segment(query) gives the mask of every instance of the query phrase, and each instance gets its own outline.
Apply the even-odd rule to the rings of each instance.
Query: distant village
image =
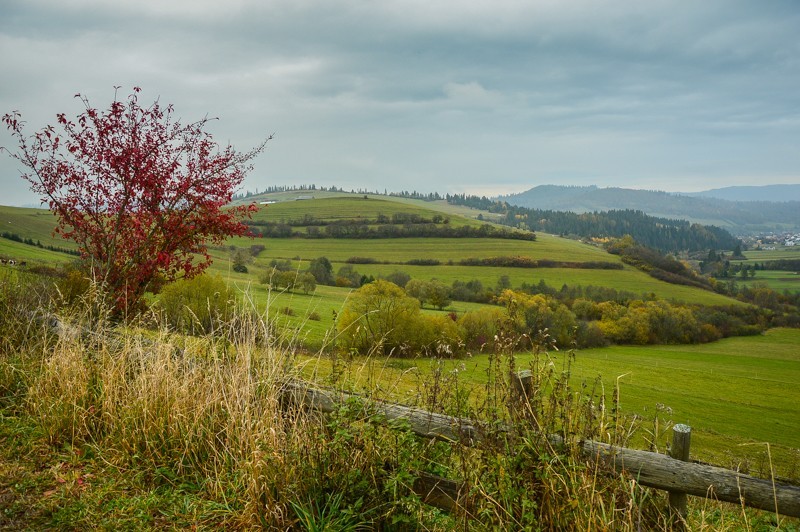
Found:
[[[796,246],[800,247],[800,232],[787,232],[777,233],[771,232],[748,237],[742,239],[748,248],[767,251],[776,249],[780,247],[792,247]]]

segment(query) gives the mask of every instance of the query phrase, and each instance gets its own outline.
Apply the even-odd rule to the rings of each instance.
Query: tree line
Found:
[[[414,237],[447,238],[490,238],[532,241],[536,240],[535,232],[505,229],[486,224],[476,227],[467,225],[456,227],[448,224],[424,223],[416,223],[369,225],[361,223],[331,223],[322,227],[315,225],[303,226],[304,230],[297,230],[287,223],[271,222],[260,222],[256,223],[248,222],[250,235],[262,238],[296,238],[319,239],[328,238],[357,239],[407,238]]]
[[[77,256],[80,256],[80,252],[76,250],[52,245],[44,245],[38,240],[35,241],[30,238],[24,238],[15,233],[3,232],[0,233],[0,237],[5,239],[46,250]]]
[[[494,221],[502,224],[529,230],[586,238],[618,238],[629,234],[640,244],[666,252],[672,252],[685,250],[694,251],[712,249],[733,249],[740,242],[724,229],[693,223],[687,221],[653,217],[637,210],[616,210],[578,214],[571,212],[532,209],[510,205],[506,202],[487,198],[462,194],[448,194],[445,198],[448,203],[487,211],[499,215]]]
[[[770,312],[751,306],[709,307],[698,305],[684,305],[661,300],[643,299],[593,301],[589,299],[564,297],[568,289],[553,294],[525,292],[521,290],[502,289],[491,299],[494,305],[463,313],[427,314],[420,312],[424,302],[419,299],[420,290],[437,309],[446,306],[444,284],[436,281],[421,282],[407,281],[405,289],[387,279],[379,279],[363,286],[352,295],[336,322],[338,348],[367,354],[377,351],[389,356],[456,356],[475,351],[503,349],[528,349],[538,344],[563,349],[573,347],[596,347],[611,344],[674,344],[708,342],[727,336],[759,334],[767,325]]]

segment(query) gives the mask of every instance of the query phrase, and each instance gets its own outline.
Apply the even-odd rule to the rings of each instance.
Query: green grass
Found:
[[[611,255],[600,249],[571,240],[541,234],[536,242],[485,238],[406,238],[384,239],[264,239],[234,238],[230,243],[243,248],[257,243],[266,246],[265,256],[272,258],[290,258],[299,257],[307,261],[324,255],[332,261],[340,262],[354,256],[375,258],[379,261],[400,262],[421,258],[455,262],[467,258],[485,258],[501,256],[519,256],[541,259],[582,262],[593,261],[620,262],[619,256]]]
[[[4,206],[0,206],[0,232],[14,233],[24,238],[29,238],[35,241],[39,241],[44,245],[50,245],[74,250],[77,246],[73,242],[52,236],[52,232],[56,225],[56,218],[47,210],[43,209],[23,208]]]
[[[761,262],[774,260],[791,259],[800,259],[800,247],[795,246],[791,247],[778,246],[775,250],[749,250],[744,252],[744,256],[748,259],[744,262]]]
[[[800,274],[790,271],[758,270],[754,278],[748,278],[745,282],[739,278],[736,279],[737,284],[750,286],[761,283],[766,285],[769,288],[778,292],[788,291],[791,292],[796,292],[800,291]]]
[[[34,261],[51,264],[67,262],[77,259],[77,257],[67,254],[48,250],[6,239],[0,238],[0,256],[15,260]]]
[[[571,367],[572,383],[576,390],[585,382],[590,390],[599,377],[606,395],[607,408],[611,408],[614,387],[619,383],[620,407],[623,414],[639,416],[643,429],[653,431],[653,420],[658,417],[661,428],[668,421],[687,424],[693,428],[692,454],[694,458],[725,466],[749,467],[754,474],[765,474],[767,441],[771,446],[771,453],[779,475],[800,479],[800,426],[797,422],[800,389],[795,384],[800,381],[800,329],[774,329],[761,336],[729,338],[711,344],[637,347],[619,346],[578,351]],[[414,390],[415,382],[429,378],[440,362],[424,359],[359,359],[349,374],[378,381],[383,389],[392,390],[401,399]],[[457,370],[458,379],[474,396],[483,394],[492,357],[486,354],[476,354],[466,359],[444,362],[444,372],[451,375]],[[313,359],[314,363],[306,367],[306,374],[311,375],[315,367],[323,377],[327,371],[327,359]],[[516,367],[523,370],[534,357],[529,353],[516,353]],[[551,351],[550,356],[557,369],[562,367],[565,354]],[[636,443],[642,447],[645,441],[640,437]],[[662,446],[669,436],[662,433]]]
[[[315,220],[330,221],[336,221],[356,219],[376,220],[379,215],[390,217],[394,214],[418,215],[423,218],[431,220],[434,215],[447,216],[427,207],[371,196],[365,197],[356,195],[342,197],[330,197],[296,201],[285,201],[260,207],[258,212],[253,216],[253,220],[263,220],[275,222],[301,221],[305,216],[312,216]],[[482,225],[479,221],[459,216],[452,216],[449,222],[456,227],[464,225],[477,226]]]

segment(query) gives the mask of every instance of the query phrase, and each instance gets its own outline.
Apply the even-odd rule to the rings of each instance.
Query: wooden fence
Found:
[[[608,466],[617,472],[625,472],[633,477],[642,485],[670,492],[670,508],[678,514],[686,515],[686,495],[697,496],[744,505],[794,517],[800,517],[800,486],[761,479],[723,468],[688,461],[691,428],[684,425],[675,425],[673,433],[672,456],[620,447],[589,440],[577,442],[581,454]],[[388,402],[369,400],[357,395],[319,389],[302,382],[294,381],[286,384],[283,397],[295,404],[329,413],[337,411],[344,402],[356,398],[364,402],[370,411],[383,415],[388,420],[405,420],[415,434],[425,437],[461,442],[466,445],[475,445],[487,437],[480,424],[472,420],[439,414]],[[464,491],[462,483],[428,474],[420,474],[414,489],[430,504],[446,510],[451,510],[463,502]],[[516,379],[515,388],[525,399],[529,375],[522,371]],[[559,436],[548,436],[554,446],[564,445]]]
[[[675,425],[671,456],[620,447],[588,440],[578,442],[580,452],[585,456],[632,476],[642,485],[670,492],[670,508],[678,514],[685,515],[687,495],[703,497],[744,505],[793,517],[800,517],[800,486],[757,478],[724,468],[688,461],[691,429],[684,425]],[[369,405],[370,410],[383,415],[388,420],[405,420],[415,434],[424,437],[441,439],[471,445],[481,442],[486,436],[481,424],[475,421],[426,411],[388,402],[370,400],[357,395],[318,389],[298,380],[284,384],[283,400],[328,413],[337,411],[344,402],[350,399],[358,399]],[[463,483],[420,472],[413,489],[428,503],[446,510],[452,510],[460,504],[465,494]],[[53,316],[36,316],[35,321],[42,321],[59,336],[72,336],[88,333],[83,328],[70,326]],[[512,387],[518,400],[524,403],[531,394],[531,372],[525,369],[512,378]],[[551,435],[547,439],[556,447],[564,445],[559,436]],[[511,427],[499,428],[493,426],[493,431],[501,430],[512,431]]]

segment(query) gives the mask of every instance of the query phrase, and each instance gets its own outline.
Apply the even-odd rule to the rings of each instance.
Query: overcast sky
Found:
[[[215,0],[1,0],[0,7],[0,114],[19,109],[31,132],[55,121],[55,113],[77,114],[81,108],[73,94],[84,93],[96,107],[106,108],[119,84],[124,95],[135,85],[142,86],[141,103],[158,99],[175,105],[176,115],[188,121],[208,115],[220,118],[209,128],[218,141],[245,151],[273,132],[275,136],[244,185],[250,190],[285,184],[312,184],[356,188],[497,194],[522,191],[541,184],[617,186],[675,191],[694,191],[725,186],[800,182],[800,3],[796,0],[583,1],[445,0],[395,1]],[[0,205],[35,202],[14,161],[4,154],[0,158]],[[6,129],[0,130],[0,146],[16,146]]]

